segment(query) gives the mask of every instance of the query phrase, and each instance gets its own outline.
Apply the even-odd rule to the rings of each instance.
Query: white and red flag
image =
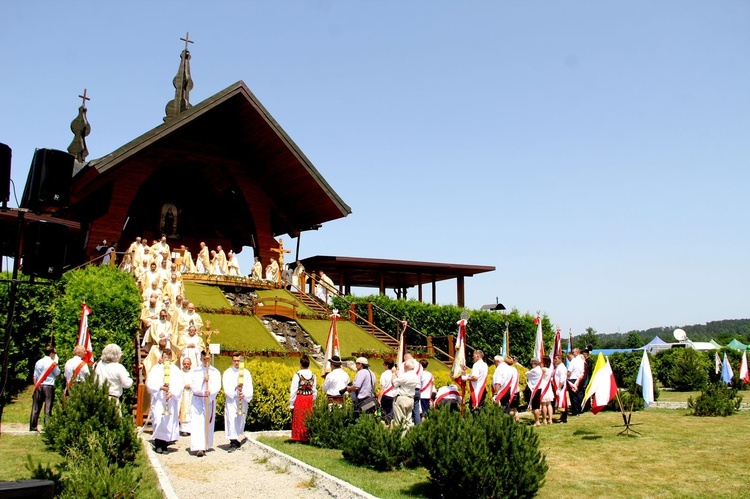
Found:
[[[545,352],[543,340],[542,327],[542,321],[541,317],[537,311],[537,316],[534,320],[534,324],[537,324],[537,329],[535,345],[533,355],[533,357],[537,359],[541,362],[543,357],[545,356]]]
[[[79,326],[79,330],[77,342],[77,345],[84,346],[86,350],[86,354],[82,360],[88,364],[93,364],[93,353],[89,329],[88,326],[88,317],[92,312],[92,311],[85,302],[82,302],[82,312]]]
[[[340,317],[337,309],[334,309],[330,316],[331,322],[326,342],[325,351],[325,362],[323,366],[323,375],[325,375],[332,371],[330,360],[332,356],[336,356],[340,357],[340,351],[338,334],[337,329],[337,321]]]
[[[404,356],[406,353],[406,343],[405,334],[408,324],[406,320],[400,322],[402,327],[401,331],[399,335],[399,345],[397,354],[396,365],[397,369],[402,370],[404,361]]]
[[[552,350],[550,354],[550,366],[554,366],[554,358],[558,355],[562,356],[563,352],[562,353],[561,338],[561,330],[559,326],[556,328],[556,332],[555,336]]]
[[[748,370],[747,352],[745,351],[743,354],[740,366],[739,377],[743,382],[748,383],[750,382],[750,373]]]
[[[468,319],[462,319],[457,322],[459,328],[455,346],[455,351],[452,368],[451,369],[451,377],[464,388],[464,382],[461,378],[466,369],[466,326]]]

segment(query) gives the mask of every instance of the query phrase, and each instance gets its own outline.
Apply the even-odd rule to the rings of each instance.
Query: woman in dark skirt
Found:
[[[310,360],[306,357],[300,358],[300,370],[295,373],[292,380],[290,391],[290,401],[289,406],[292,411],[292,420],[291,437],[293,441],[306,442],[309,440],[308,433],[306,426],[306,419],[312,411],[315,399],[317,395],[316,376],[309,368]]]

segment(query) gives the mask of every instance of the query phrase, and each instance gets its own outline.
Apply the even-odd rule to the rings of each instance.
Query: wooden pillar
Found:
[[[421,302],[423,302],[423,296],[422,285],[421,280],[418,285],[418,300]]]
[[[349,315],[349,319],[351,322],[355,322],[356,321],[355,308],[356,306],[353,302],[350,306]]]
[[[379,276],[380,280],[379,287],[379,293],[380,295],[384,295],[386,294],[384,273],[380,271]]]
[[[464,276],[457,276],[457,306],[461,308],[465,308],[465,295]]]
[[[448,335],[448,353],[451,358],[455,358],[455,351],[454,336],[452,335]]]
[[[427,336],[427,352],[430,357],[434,357],[435,354],[434,349],[432,338],[431,336]]]
[[[368,316],[368,323],[373,324],[373,309],[372,302],[368,302],[367,308]]]
[[[433,276],[431,283],[432,291],[432,302],[431,302],[434,306],[436,303],[436,282]]]

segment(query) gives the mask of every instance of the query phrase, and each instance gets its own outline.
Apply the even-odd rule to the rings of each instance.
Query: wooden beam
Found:
[[[464,276],[457,276],[457,306],[463,308],[465,307],[465,287]]]

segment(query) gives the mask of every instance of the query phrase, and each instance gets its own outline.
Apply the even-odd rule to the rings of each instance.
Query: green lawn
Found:
[[[283,289],[273,289],[271,290],[257,290],[256,293],[261,300],[264,298],[282,298],[296,302],[298,305],[296,309],[298,315],[312,316],[315,313],[308,307],[300,301],[291,293],[287,290]],[[268,301],[268,305],[272,305],[273,301]]]
[[[633,428],[642,433],[641,437],[618,436],[622,421],[620,413],[608,412],[571,417],[569,424],[546,426],[536,429],[540,436],[540,445],[549,465],[546,482],[538,497],[553,498],[561,496],[622,498],[639,497],[750,497],[750,454],[745,452],[744,435],[750,434],[750,412],[744,411],[727,418],[700,418],[687,415],[687,411],[650,409],[632,414]],[[320,450],[308,445],[291,444],[282,438],[262,438],[263,442],[357,486],[376,496],[390,498],[423,497],[426,473],[423,469],[381,473],[351,466],[342,459],[340,451]],[[524,418],[520,424],[529,424]]]
[[[214,286],[199,284],[188,281],[184,281],[185,294],[188,299],[199,307],[214,308],[230,308],[231,304],[225,297],[221,290],[218,286]]]
[[[33,385],[30,385],[22,392],[9,404],[3,409],[3,423],[18,423],[28,425],[30,421],[30,416],[32,404]],[[58,403],[60,395],[59,390],[56,390],[55,397],[55,403]]]
[[[55,470],[62,461],[62,457],[55,452],[46,449],[40,434],[36,433],[30,433],[22,435],[4,434],[0,438],[0,481],[15,481],[31,478],[30,471],[26,469],[27,457],[30,456],[35,467],[38,463],[44,466],[51,465]],[[135,464],[142,475],[139,485],[138,497],[144,499],[159,499],[163,497],[158,484],[158,479],[145,454],[145,450],[138,455]]]
[[[220,344],[222,350],[243,350],[248,351],[270,349],[280,351],[284,349],[260,321],[257,317],[252,316],[202,313],[201,316],[205,324],[209,320],[211,329],[219,331],[217,335],[211,336],[211,342]]]

